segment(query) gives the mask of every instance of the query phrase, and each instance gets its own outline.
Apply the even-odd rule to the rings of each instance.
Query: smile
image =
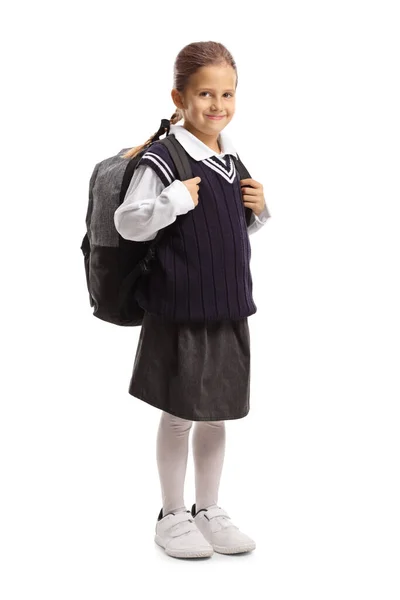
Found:
[[[213,120],[219,120],[225,117],[225,115],[219,116],[210,115],[206,115],[207,117],[208,118],[209,118]]]

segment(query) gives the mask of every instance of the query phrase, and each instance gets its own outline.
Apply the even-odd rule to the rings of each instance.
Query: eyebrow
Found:
[[[200,87],[195,90],[196,92],[201,90],[214,91],[215,91],[214,89],[210,87],[204,86],[205,87]],[[235,90],[233,89],[227,89],[223,91],[226,92],[235,92]]]

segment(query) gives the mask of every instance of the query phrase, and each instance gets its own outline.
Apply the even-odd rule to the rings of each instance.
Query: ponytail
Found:
[[[122,155],[122,158],[133,158],[149,145],[153,140],[153,138],[159,133],[156,132],[146,140],[144,144],[132,148]],[[170,119],[170,124],[174,124],[183,118],[183,114],[179,108],[177,108],[173,114]]]

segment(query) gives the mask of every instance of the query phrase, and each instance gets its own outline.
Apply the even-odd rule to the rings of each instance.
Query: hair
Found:
[[[230,66],[235,70],[236,76],[236,88],[238,83],[237,67],[232,55],[224,45],[220,43],[211,41],[204,42],[196,42],[186,45],[178,54],[175,60],[174,67],[174,78],[173,87],[177,89],[180,93],[184,92],[191,76],[201,67],[226,64]],[[132,158],[138,154],[150,144],[158,132],[155,132],[141,145],[132,148],[123,154],[123,158]],[[180,108],[176,108],[170,119],[170,124],[175,124],[183,118],[183,113]]]

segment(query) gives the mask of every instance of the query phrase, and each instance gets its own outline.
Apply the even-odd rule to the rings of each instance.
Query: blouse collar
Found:
[[[214,151],[205,144],[194,135],[181,125],[177,124],[170,124],[170,133],[173,133],[178,141],[190,156],[197,161],[201,161],[212,156],[222,157],[226,154],[233,154],[237,159],[237,153],[229,136],[223,131],[220,132],[219,137],[219,143],[223,152],[220,154]]]

